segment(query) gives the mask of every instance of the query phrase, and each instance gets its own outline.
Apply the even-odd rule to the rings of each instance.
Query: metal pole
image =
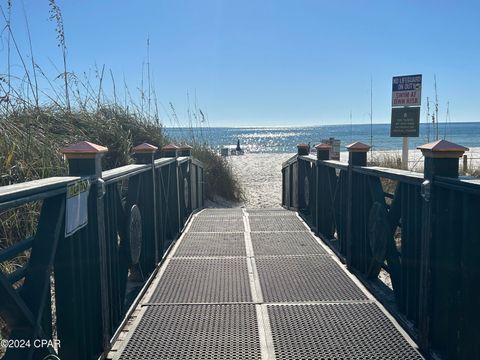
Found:
[[[409,150],[409,138],[407,137],[403,137],[402,156],[402,169],[407,170],[408,170],[408,166]]]

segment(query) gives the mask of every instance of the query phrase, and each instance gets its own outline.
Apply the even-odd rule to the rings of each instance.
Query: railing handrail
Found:
[[[365,167],[361,166],[353,166],[352,171],[357,173],[374,176],[396,180],[407,183],[416,185],[420,185],[424,180],[423,174],[405,170],[389,168],[373,166],[369,166]]]
[[[459,191],[465,192],[476,195],[480,195],[480,179],[464,179],[460,178],[456,179],[446,177],[436,176],[434,179],[436,185],[446,188]]]
[[[71,182],[76,181],[81,178],[72,176],[66,176],[60,177],[52,177],[24,182],[0,187],[0,210],[11,208],[33,201],[40,200],[66,192],[66,185]]]
[[[317,161],[317,157],[311,154],[307,155],[300,155],[299,158],[303,160],[311,162],[315,162]]]
[[[191,158],[191,162],[194,164],[203,168],[205,166],[204,163],[199,160],[195,158]]]
[[[284,162],[282,164],[282,168],[288,167],[291,164],[297,161],[298,157],[298,155],[296,154],[294,155],[290,158]]]
[[[177,164],[179,165],[190,160],[190,157],[182,156],[181,156],[177,158]]]
[[[341,170],[347,170],[349,165],[348,164],[348,163],[336,160],[318,160],[320,164],[322,164],[326,166]]]
[[[417,184],[419,185],[423,182],[424,178],[423,174],[406,170],[397,169],[374,166],[362,167],[364,166],[352,166],[352,171],[358,173],[386,178],[393,180],[397,180],[412,184]],[[313,163],[318,162],[318,164],[323,165],[341,170],[347,170],[350,165],[346,162],[331,160],[318,160],[314,155],[310,154],[311,155],[295,155],[282,164],[282,168],[285,168],[298,161],[299,159]]]
[[[131,164],[108,170],[102,172],[102,178],[107,184],[121,180],[128,177],[134,176],[147,171],[151,170],[151,165],[145,164]]]
[[[156,159],[154,162],[155,168],[159,168],[160,167],[165,166],[172,163],[177,161],[177,158],[172,157],[170,158],[164,158]]]

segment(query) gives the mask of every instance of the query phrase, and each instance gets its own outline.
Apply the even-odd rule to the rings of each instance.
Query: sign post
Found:
[[[392,82],[392,100],[391,137],[403,137],[402,154],[402,169],[408,169],[408,151],[409,137],[419,137],[419,128],[421,96],[422,75],[410,75],[408,76],[401,76],[393,77]]]
[[[403,137],[402,150],[402,168],[406,170],[408,170],[409,149],[409,137],[405,137],[407,136]]]

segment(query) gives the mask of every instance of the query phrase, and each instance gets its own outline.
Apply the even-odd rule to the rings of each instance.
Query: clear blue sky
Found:
[[[172,101],[181,117],[185,117],[188,91],[193,99],[196,92],[198,105],[208,113],[210,125],[231,126],[264,125],[314,125],[348,123],[351,109],[354,123],[369,123],[370,101],[370,78],[373,78],[373,116],[376,123],[389,123],[392,75],[423,74],[423,111],[427,96],[434,98],[433,79],[436,73],[441,120],[445,119],[446,103],[450,101],[451,121],[478,121],[480,93],[480,1],[357,1],[204,0],[98,1],[79,1],[57,1],[63,13],[68,51],[68,68],[76,73],[93,72],[95,65],[112,70],[119,84],[124,75],[132,93],[141,85],[142,63],[146,61],[146,38],[150,36],[150,60],[157,96],[165,108]],[[24,0],[30,27],[36,59],[52,79],[56,74],[51,62],[61,68],[61,54],[55,38],[54,24],[48,20],[48,0]],[[22,1],[14,1],[12,27],[23,52],[28,53]],[[0,72],[6,72],[5,32],[0,49]],[[165,111],[161,110],[162,119],[169,125]],[[105,86],[108,92],[111,88],[108,75]],[[1,6],[5,11],[7,1],[1,0]]]

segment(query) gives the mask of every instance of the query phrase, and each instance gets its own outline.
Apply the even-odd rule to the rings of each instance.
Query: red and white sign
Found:
[[[421,95],[422,75],[411,75],[409,76],[403,76],[393,77],[392,86],[392,107],[411,106],[421,106]]]

